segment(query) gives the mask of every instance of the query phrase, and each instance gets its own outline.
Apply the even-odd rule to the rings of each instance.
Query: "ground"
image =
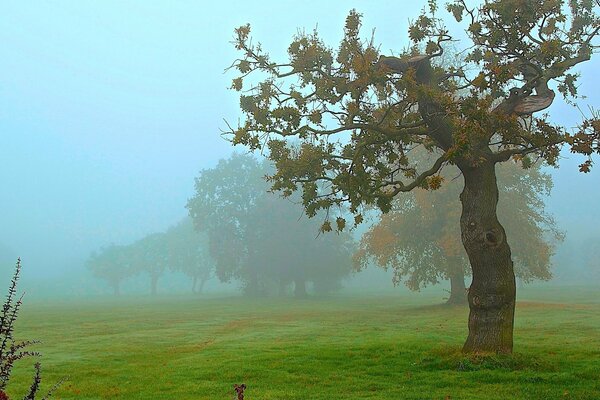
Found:
[[[221,298],[173,297],[153,299],[136,298],[26,302],[17,325],[17,337],[21,339],[37,338],[44,342],[35,348],[42,352],[43,384],[45,389],[63,377],[68,377],[53,399],[233,399],[233,383],[247,383],[246,400],[421,399],[600,399],[600,290],[590,288],[550,288],[521,290],[516,314],[515,355],[511,357],[471,358],[462,356],[459,351],[466,334],[467,308],[434,305],[441,300],[439,293],[412,294],[357,295],[341,294],[330,298],[301,300],[285,299],[250,300],[239,297]],[[33,370],[33,360],[20,361],[8,391],[13,399],[22,398]]]

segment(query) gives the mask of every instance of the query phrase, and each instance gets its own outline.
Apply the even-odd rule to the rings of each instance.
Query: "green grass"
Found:
[[[458,351],[465,337],[467,312],[465,308],[438,306],[439,293],[420,295],[346,296],[298,301],[291,299],[250,300],[242,298],[195,298],[191,297],[73,302],[26,303],[17,326],[17,337],[21,339],[37,338],[44,342],[35,348],[42,352],[43,381],[45,389],[65,375],[70,378],[55,394],[60,399],[233,399],[232,384],[245,382],[248,386],[246,400],[291,399],[565,399],[600,399],[600,297],[597,290],[545,288],[525,290],[517,307],[514,356],[508,357],[469,358]],[[33,360],[20,361],[9,388],[12,399],[20,399],[30,382]]]

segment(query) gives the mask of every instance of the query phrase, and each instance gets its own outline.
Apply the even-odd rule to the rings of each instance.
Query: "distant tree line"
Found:
[[[188,202],[187,207],[197,229],[207,233],[210,253],[216,264],[216,274],[222,281],[239,280],[245,293],[249,295],[263,295],[275,292],[283,295],[293,285],[294,296],[306,297],[308,283],[312,282],[314,291],[323,294],[339,288],[341,279],[351,272],[354,242],[350,234],[318,235],[322,221],[307,218],[303,213],[302,206],[291,199],[285,199],[268,192],[268,184],[264,178],[272,170],[267,161],[259,161],[251,155],[236,154],[226,160],[221,160],[215,168],[202,171],[195,183],[196,194]]]
[[[92,253],[87,262],[88,267],[95,276],[106,281],[116,296],[120,294],[123,280],[144,273],[150,280],[150,294],[157,294],[158,280],[168,271],[184,273],[192,280],[192,292],[201,293],[205,283],[214,275],[222,282],[239,282],[244,294],[253,296],[284,295],[291,291],[297,297],[307,297],[309,284],[316,294],[325,294],[340,288],[342,279],[351,272],[355,242],[349,234],[318,235],[321,221],[304,217],[301,205],[267,192],[268,186],[264,179],[270,167],[266,162],[260,162],[250,155],[237,155],[225,160],[221,160],[215,168],[203,170],[196,180],[195,194],[186,205],[191,216],[165,232],[151,234],[129,245],[112,244]]]
[[[165,232],[150,234],[129,245],[120,245],[112,244],[92,253],[87,262],[87,266],[95,276],[106,281],[113,290],[115,295],[119,295],[121,291],[121,284],[126,279],[139,274],[146,274],[150,279],[150,293],[154,295],[158,292],[158,281],[167,270],[174,272],[182,272],[191,279],[193,293],[201,293],[205,284],[210,278],[214,269],[214,263],[209,254],[207,238],[204,233],[195,231],[190,219],[185,219]]]
[[[395,200],[390,213],[382,215],[369,229],[358,244],[346,232],[320,233],[323,221],[334,218],[329,215],[311,219],[304,215],[300,199],[284,199],[269,192],[265,179],[273,170],[267,161],[260,161],[250,155],[235,154],[228,159],[221,160],[215,168],[203,170],[195,181],[195,195],[187,202],[190,217],[164,232],[151,234],[130,245],[110,245],[91,255],[87,264],[96,276],[107,281],[118,296],[123,279],[144,273],[150,279],[150,292],[156,295],[159,280],[167,270],[184,273],[192,282],[192,292],[201,293],[206,282],[214,275],[222,282],[238,281],[244,294],[255,296],[274,294],[284,295],[293,289],[294,296],[305,297],[310,283],[315,293],[324,294],[340,288],[340,281],[353,270],[359,270],[373,264],[394,270],[394,283],[403,280],[412,291],[447,279],[452,283],[448,303],[458,304],[466,302],[465,276],[469,275],[470,269],[459,231],[460,204],[457,200],[462,178],[459,172],[448,169],[444,177],[450,183],[436,191],[416,190]],[[497,171],[500,191],[499,215],[510,236],[517,277],[525,282],[537,279],[548,280],[551,276],[550,267],[555,245],[563,239],[563,233],[557,229],[553,217],[545,211],[544,200],[552,188],[551,178],[537,163],[525,169],[514,163],[500,165]]]

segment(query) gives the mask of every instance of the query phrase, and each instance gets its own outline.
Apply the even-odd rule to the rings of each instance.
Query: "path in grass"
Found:
[[[464,359],[458,351],[466,335],[467,309],[432,305],[437,298],[411,295],[341,297],[298,301],[291,299],[250,300],[242,298],[202,299],[193,297],[89,302],[59,302],[26,304],[17,327],[17,338],[44,340],[37,348],[43,353],[42,363],[45,388],[67,374],[70,380],[56,394],[59,399],[232,399],[232,384],[245,382],[248,386],[246,400],[342,399],[600,399],[600,304],[584,299],[581,290],[562,290],[556,296],[571,303],[544,303],[527,298],[517,306],[515,357],[484,360]],[[33,361],[21,361],[9,389],[14,398],[22,398],[25,387],[29,385]],[[531,294],[544,296],[551,298],[547,291]]]

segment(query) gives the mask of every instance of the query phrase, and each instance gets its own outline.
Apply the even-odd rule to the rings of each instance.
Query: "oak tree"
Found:
[[[540,112],[554,103],[556,90],[568,101],[576,101],[578,87],[575,66],[590,59],[597,46],[595,39],[600,29],[599,3],[591,0],[484,0],[478,7],[469,7],[464,0],[451,1],[446,9],[465,24],[467,37],[461,65],[444,68],[439,60],[453,37],[440,18],[437,3],[431,0],[428,8],[411,22],[408,34],[410,45],[393,56],[380,55],[373,38],[363,39],[360,32],[361,16],[353,10],[346,19],[343,41],[334,49],[323,42],[317,32],[297,34],[288,47],[289,59],[275,62],[250,36],[250,25],[236,28],[234,43],[242,56],[231,65],[241,74],[233,80],[232,88],[241,91],[240,106],[244,118],[228,132],[233,143],[261,150],[275,163],[276,172],[270,177],[273,189],[288,195],[299,189],[307,215],[315,216],[319,210],[347,204],[356,224],[362,220],[362,207],[375,205],[385,212],[391,211],[393,198],[416,188],[437,189],[442,183],[441,170],[448,165],[456,165],[464,178],[460,224],[462,241],[471,265],[473,279],[469,293],[469,332],[463,351],[512,353],[516,288],[511,252],[504,229],[497,217],[498,190],[495,165],[515,158],[527,165],[533,156],[555,166],[562,143],[570,143],[573,150],[588,155],[597,150],[600,124],[594,114],[572,133]],[[416,163],[412,158],[412,148],[425,147],[434,156],[429,164]],[[322,230],[343,229],[348,222],[342,217],[324,223]],[[582,171],[589,171],[590,159],[581,165]]]

